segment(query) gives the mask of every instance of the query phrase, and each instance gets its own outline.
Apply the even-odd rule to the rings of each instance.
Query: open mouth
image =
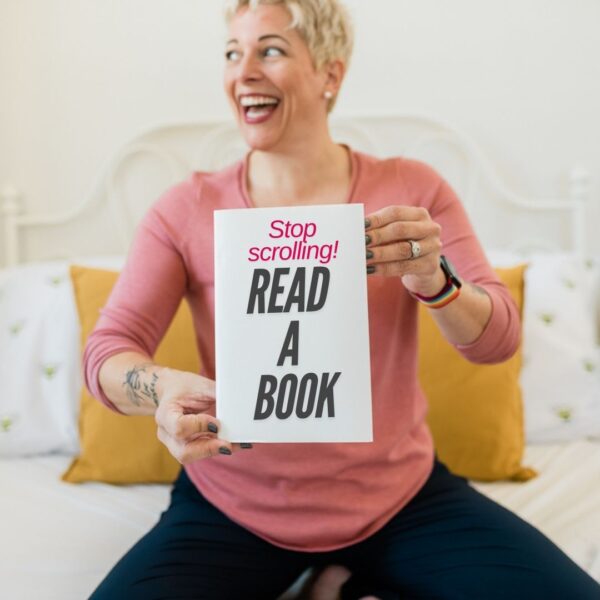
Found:
[[[280,104],[280,100],[274,97],[258,95],[254,95],[250,96],[244,96],[240,98],[240,105],[242,108],[246,122],[251,123],[258,123],[263,122],[270,117]]]

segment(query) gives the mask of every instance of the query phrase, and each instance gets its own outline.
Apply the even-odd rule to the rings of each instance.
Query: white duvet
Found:
[[[59,476],[71,461],[68,456],[51,455],[43,457],[0,459],[0,477],[3,485],[0,500],[0,597],[15,600],[81,600],[87,598],[112,566],[157,520],[169,501],[170,487],[165,485],[115,486],[95,483],[70,484],[60,481]],[[540,529],[600,582],[600,442],[578,441],[544,446],[528,446],[524,463],[539,470],[541,476],[526,483],[473,484],[476,488],[517,513]]]

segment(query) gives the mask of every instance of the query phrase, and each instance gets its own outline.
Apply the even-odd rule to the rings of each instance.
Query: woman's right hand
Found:
[[[161,388],[160,401],[155,413],[155,419],[158,427],[157,436],[175,458],[183,465],[202,459],[218,455],[229,455],[240,449],[240,444],[233,444],[218,437],[220,422],[214,417],[215,409],[215,381],[193,373],[165,368],[160,375]],[[245,443],[243,447],[252,447]]]

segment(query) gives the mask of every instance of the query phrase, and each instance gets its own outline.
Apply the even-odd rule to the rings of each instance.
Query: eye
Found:
[[[230,51],[226,51],[225,56],[226,60],[229,61],[238,61],[241,55],[239,51],[235,50],[228,50]]]
[[[268,46],[270,47],[265,48],[262,54],[266,57],[271,57],[284,56],[285,52],[281,49],[277,47],[273,46]]]

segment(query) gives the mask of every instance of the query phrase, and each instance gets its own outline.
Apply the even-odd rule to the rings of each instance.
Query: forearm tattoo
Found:
[[[123,384],[126,388],[126,392],[129,399],[135,406],[140,406],[144,399],[150,399],[157,407],[159,403],[158,395],[156,391],[156,384],[158,380],[158,375],[152,372],[152,381],[148,383],[141,381],[141,377],[140,373],[146,373],[146,367],[152,366],[152,363],[145,363],[136,366],[131,370],[126,373],[125,380]]]

